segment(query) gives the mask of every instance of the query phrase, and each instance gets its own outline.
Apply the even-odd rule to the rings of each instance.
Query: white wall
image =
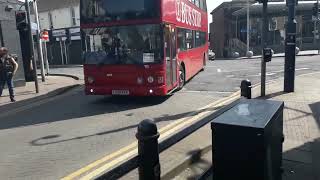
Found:
[[[53,21],[53,25],[55,29],[62,28],[71,27],[71,13],[70,8],[62,8],[64,9],[59,9],[51,11]]]
[[[50,29],[49,18],[48,12],[42,12],[44,13],[39,13],[40,28],[43,29]]]
[[[73,8],[75,8],[75,10],[77,19],[76,23],[77,21],[77,26],[80,26],[80,6],[77,6]]]
[[[80,17],[79,6],[75,6],[73,7],[68,7],[59,9],[51,10],[50,13],[52,14],[52,18],[53,24],[54,29],[65,28],[73,27],[76,26],[80,26]],[[39,13],[39,17],[41,28],[42,29],[50,29],[49,16],[49,11],[47,12],[43,12]],[[76,25],[73,25],[72,22],[71,12],[71,8],[74,8],[75,10],[76,21]]]

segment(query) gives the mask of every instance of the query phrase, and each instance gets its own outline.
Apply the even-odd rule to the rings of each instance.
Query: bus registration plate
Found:
[[[129,93],[130,95],[129,90],[112,90],[112,95],[129,95]]]

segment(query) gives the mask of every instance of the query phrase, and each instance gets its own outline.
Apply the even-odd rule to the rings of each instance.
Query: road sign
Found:
[[[66,37],[66,30],[65,29],[62,29],[58,30],[53,30],[52,32],[52,36],[55,37]]]
[[[42,40],[47,41],[49,40],[49,36],[48,31],[46,31],[46,30],[42,32],[41,37]]]

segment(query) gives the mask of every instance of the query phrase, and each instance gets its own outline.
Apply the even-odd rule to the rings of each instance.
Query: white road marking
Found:
[[[229,92],[225,91],[227,92],[221,91],[200,91],[188,90],[184,90],[186,91],[182,91],[178,93],[203,93],[218,94],[227,94],[236,93],[234,92]]]
[[[298,68],[300,69],[296,69],[296,71],[305,70],[310,70],[310,68]]]
[[[283,70],[278,70],[280,71],[275,71],[269,72],[265,75],[269,76],[276,75],[278,73],[282,73],[285,71]],[[299,68],[295,69],[296,71],[309,70],[311,69],[309,68]],[[259,75],[249,75],[249,77],[260,77],[261,75],[261,73],[257,74]]]

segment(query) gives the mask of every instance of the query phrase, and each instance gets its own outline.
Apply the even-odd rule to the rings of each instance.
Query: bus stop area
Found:
[[[296,92],[287,94],[282,92],[282,81],[276,81],[267,85],[267,96],[264,98],[259,98],[259,86],[254,87],[252,94],[254,98],[253,101],[262,100],[280,102],[284,102],[283,117],[283,130],[284,138],[282,158],[282,180],[299,180],[301,179],[316,180],[320,179],[319,167],[320,167],[320,113],[320,98],[317,87],[320,85],[320,73],[313,73],[297,77]],[[160,153],[161,179],[212,179],[212,157],[215,146],[212,147],[212,138],[215,133],[211,131],[209,123],[166,150],[162,153]],[[139,170],[135,169],[120,179],[139,179]],[[225,170],[231,174],[234,173],[237,175],[236,171],[232,171],[233,164],[230,164],[230,169]],[[235,151],[237,152],[241,151],[251,147],[243,147]],[[226,132],[231,136],[235,136],[234,132]],[[260,118],[265,118],[263,112]],[[247,173],[256,174],[253,171]],[[232,147],[231,142],[228,147]],[[265,175],[264,179],[268,179]],[[256,156],[254,153],[252,156]]]

